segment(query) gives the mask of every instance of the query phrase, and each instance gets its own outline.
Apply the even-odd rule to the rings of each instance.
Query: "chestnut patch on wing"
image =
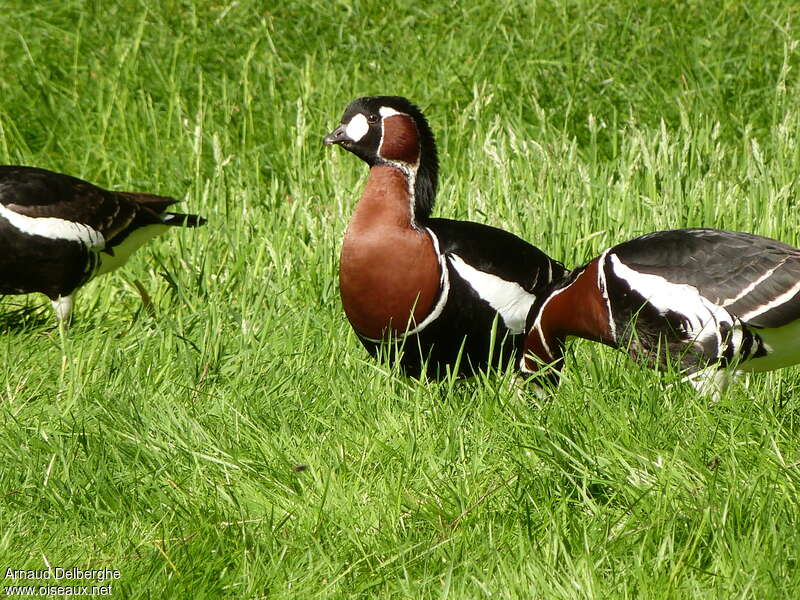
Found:
[[[547,303],[541,322],[543,331],[548,331],[559,337],[574,335],[601,342],[611,340],[611,333],[609,325],[609,316],[606,303],[598,286],[598,259],[594,259],[584,270],[565,290]]]
[[[572,335],[608,344],[613,344],[609,322],[610,317],[605,300],[598,286],[598,259],[594,259],[568,286],[548,300],[542,310],[539,326],[546,343],[552,351],[567,337]],[[549,362],[555,357],[548,356],[541,342],[538,331],[534,327],[528,334],[525,344],[526,353],[530,352]],[[532,361],[528,363],[533,366]]]
[[[371,169],[366,187],[348,227],[342,248],[340,263],[340,291],[344,309],[349,321],[357,332],[372,339],[382,338],[390,331],[395,334],[405,332],[411,318],[411,328],[420,323],[432,310],[439,293],[440,275],[438,258],[428,233],[414,228],[411,222],[410,198],[406,178],[397,168],[386,166],[376,166]]]
[[[419,153],[419,141],[417,128],[412,119],[406,115],[393,115],[383,119],[383,136],[379,154],[383,158],[387,160],[400,161],[414,165],[418,161]]]

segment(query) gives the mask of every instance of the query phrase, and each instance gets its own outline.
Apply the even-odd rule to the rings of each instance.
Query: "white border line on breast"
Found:
[[[544,300],[531,329],[535,330],[540,342],[547,353],[550,360],[555,360],[553,353],[545,338],[544,334],[541,327],[541,320],[550,301],[571,287],[585,271],[585,267],[569,284],[550,293],[545,300]]]
[[[612,340],[615,342],[617,341],[616,327],[613,315],[610,297],[607,286],[607,281],[604,266],[609,250],[605,250],[599,257],[597,263],[598,274],[597,275],[597,286],[602,296],[605,300],[608,314],[608,325]]]

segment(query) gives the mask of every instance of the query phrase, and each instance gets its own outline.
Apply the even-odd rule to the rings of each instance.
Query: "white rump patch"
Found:
[[[711,338],[717,338],[718,348],[722,346],[721,334],[718,325],[722,323],[733,325],[734,318],[724,309],[702,296],[696,287],[686,284],[675,284],[658,275],[640,273],[624,265],[615,254],[610,254],[609,259],[614,273],[629,284],[631,288],[640,294],[663,315],[670,311],[679,313],[688,320],[690,331],[686,332],[696,340],[702,342]]]
[[[365,136],[369,129],[369,125],[367,119],[364,114],[358,113],[351,119],[345,128],[345,133],[352,141],[357,142],[361,140]]]
[[[524,332],[528,313],[535,299],[534,295],[528,292],[517,283],[505,280],[495,275],[483,272],[469,265],[456,254],[451,254],[449,258],[453,266],[462,278],[496,311],[501,315],[506,326],[512,334],[519,334]]]
[[[382,106],[379,110],[379,113],[383,119],[387,118],[391,116],[403,114],[390,107],[386,106]]]
[[[103,249],[105,245],[105,240],[102,234],[87,225],[53,217],[30,217],[15,212],[0,204],[0,216],[6,219],[10,224],[23,233],[34,236],[38,236],[54,240],[63,240],[83,243],[88,249]]]

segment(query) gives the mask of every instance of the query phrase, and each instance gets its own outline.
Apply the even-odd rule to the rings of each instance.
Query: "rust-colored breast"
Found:
[[[408,327],[420,323],[432,310],[439,293],[440,272],[439,261],[429,234],[412,227],[410,201],[406,178],[397,168],[384,166],[371,168],[369,180],[348,227],[342,247],[340,265],[340,289],[344,310],[354,329],[363,335],[372,338],[382,338],[387,332],[402,333]]]
[[[401,161],[414,165],[419,159],[419,140],[417,128],[412,119],[408,115],[399,114],[386,117],[383,121],[383,137],[379,152],[381,157],[388,160]]]

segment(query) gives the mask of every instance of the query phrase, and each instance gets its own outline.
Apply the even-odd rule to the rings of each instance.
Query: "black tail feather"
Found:
[[[172,226],[195,227],[203,225],[208,221],[200,215],[175,213],[164,213],[161,215],[163,224]]]

